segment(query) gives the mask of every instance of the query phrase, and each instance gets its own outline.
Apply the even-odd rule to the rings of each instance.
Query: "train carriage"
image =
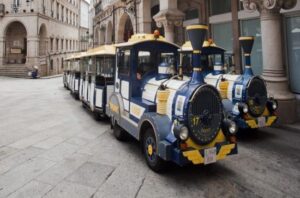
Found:
[[[235,135],[237,129],[234,122],[224,117],[223,107],[219,93],[213,86],[205,84],[202,77],[200,61],[194,62],[193,69],[193,77],[189,80],[181,79],[182,75],[177,73],[176,69],[178,54],[178,46],[168,42],[156,32],[153,34],[141,34],[133,35],[128,42],[117,44],[116,64],[114,86],[114,91],[107,105],[107,112],[111,120],[111,124],[113,132],[117,139],[122,140],[129,134],[141,142],[143,152],[148,166],[155,171],[162,170],[166,161],[171,161],[181,166],[189,163],[196,164],[209,164],[225,158],[228,155],[237,154],[237,147]],[[201,47],[197,44],[205,39],[204,38],[208,26],[197,25],[189,27],[188,34],[197,49],[194,56],[199,59]]]
[[[216,87],[219,91],[223,99],[223,104],[227,113],[227,115],[233,118],[240,129],[256,129],[258,128],[272,126],[277,119],[276,113],[277,105],[277,101],[267,96],[267,88],[264,80],[259,76],[254,75],[251,68],[251,58],[250,56],[253,44],[254,37],[241,37],[240,39],[244,52],[246,66],[243,74],[241,75],[225,74],[224,64],[224,56],[225,50],[217,46],[211,41],[205,41],[202,53],[202,63],[205,65],[203,73],[205,82]],[[190,42],[186,42],[182,47],[180,51],[185,58],[185,62],[183,68],[189,76],[191,75],[188,68],[192,60],[192,47]]]
[[[71,62],[73,55],[71,55],[65,59],[64,60],[64,65],[63,80],[63,84],[66,89],[69,89],[69,82],[70,76],[71,66]]]
[[[106,110],[105,106],[110,96],[113,91],[113,72],[115,61],[115,47],[112,45],[104,45],[97,48],[91,49],[83,56],[81,56],[82,64],[82,72],[83,78],[81,79],[82,83],[81,89],[81,98],[83,105],[93,112],[96,118],[98,119],[106,117]]]

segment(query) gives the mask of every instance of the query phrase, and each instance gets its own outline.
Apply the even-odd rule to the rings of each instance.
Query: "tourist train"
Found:
[[[209,84],[217,88],[222,96],[222,100],[227,116],[232,118],[236,123],[240,129],[256,129],[258,128],[272,126],[277,119],[276,112],[278,105],[277,101],[271,97],[268,97],[266,84],[262,77],[254,75],[251,66],[251,53],[254,41],[254,37],[240,37],[240,43],[244,51],[245,67],[242,75],[225,74],[225,50],[217,46],[212,40],[203,42],[202,57],[201,59],[203,67],[204,81]],[[192,53],[193,49],[190,42],[186,42],[179,51],[183,59],[182,65],[185,75],[191,77],[190,66],[192,63]]]
[[[188,26],[188,34],[194,48],[193,74],[191,79],[184,79],[182,74],[177,72],[177,63],[179,46],[168,42],[157,31],[153,34],[137,34],[132,36],[128,42],[117,44],[113,46],[103,46],[90,50],[80,57],[80,66],[81,76],[79,90],[79,97],[82,101],[83,105],[100,117],[108,116],[115,136],[118,140],[124,140],[130,135],[139,141],[148,166],[155,171],[162,170],[166,161],[171,161],[181,166],[188,164],[210,164],[222,159],[229,155],[237,153],[236,135],[237,129],[236,124],[225,115],[220,94],[216,88],[204,82],[200,63],[202,45],[199,45],[199,41],[204,41],[207,26],[200,25]]]

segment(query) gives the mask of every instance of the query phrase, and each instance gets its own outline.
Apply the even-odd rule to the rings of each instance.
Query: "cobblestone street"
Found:
[[[39,197],[55,198],[64,197],[77,198],[91,197],[95,198],[104,197],[138,197],[142,198],[165,197],[279,197],[300,197],[300,132],[296,130],[287,130],[283,128],[271,128],[239,135],[239,154],[209,166],[192,166],[180,168],[172,164],[164,174],[156,174],[148,168],[140,151],[138,142],[131,140],[127,142],[120,142],[115,139],[110,129],[108,122],[95,121],[90,113],[83,108],[80,102],[73,99],[69,92],[63,88],[62,78],[42,79],[35,80],[0,77],[0,197],[28,197],[32,198]]]

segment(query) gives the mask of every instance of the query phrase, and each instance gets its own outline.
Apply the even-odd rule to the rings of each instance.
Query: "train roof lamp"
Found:
[[[193,73],[191,81],[192,84],[195,84],[204,83],[203,75],[201,73],[202,69],[201,62],[201,50],[202,50],[208,28],[208,26],[204,25],[190,25],[192,26],[187,26],[187,33],[190,41],[193,48]]]
[[[248,37],[241,37],[239,38],[241,46],[243,50],[245,62],[244,76],[245,75],[253,76],[254,75],[252,70],[251,63],[251,53],[253,48],[254,42],[254,37],[250,36],[246,36]]]

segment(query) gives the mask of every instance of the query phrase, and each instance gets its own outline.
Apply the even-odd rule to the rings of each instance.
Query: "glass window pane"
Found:
[[[255,36],[255,40],[251,56],[251,59],[253,71],[255,75],[261,75],[263,71],[262,49],[261,31],[260,20],[258,19],[254,19],[250,20],[247,20],[241,21],[241,36]],[[243,59],[243,67],[244,65],[244,57]]]
[[[299,65],[300,59],[300,16],[296,17],[287,18],[287,34],[288,54],[289,70],[290,82],[291,90],[296,93],[300,93],[300,77],[299,79],[300,73],[300,69]]]
[[[217,45],[223,48],[228,52],[226,53],[232,53],[233,49],[233,37],[232,28],[232,24],[231,22],[229,23],[214,24],[212,25],[213,35],[213,39]]]
[[[231,0],[221,0],[223,1],[217,0],[210,0],[210,15],[214,15],[223,14],[229,12],[231,12]]]

